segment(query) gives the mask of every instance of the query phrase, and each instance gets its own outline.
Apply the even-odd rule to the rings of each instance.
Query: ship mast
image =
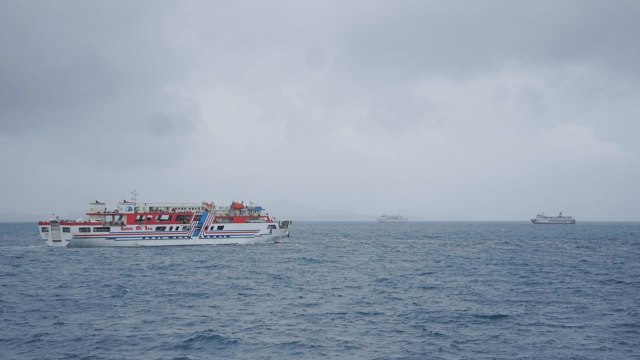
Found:
[[[136,205],[137,201],[137,197],[139,194],[135,188],[131,193],[132,197],[133,198],[131,198],[134,204],[134,206]]]

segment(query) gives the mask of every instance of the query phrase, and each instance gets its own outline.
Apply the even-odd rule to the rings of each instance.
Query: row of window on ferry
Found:
[[[155,218],[156,221],[160,221],[167,222],[172,221],[174,217],[173,215],[163,214],[161,215],[157,215]],[[191,215],[179,215],[175,216],[175,221],[180,222],[186,222],[190,221],[193,216]],[[137,215],[136,217],[136,221],[150,221],[154,220],[154,219],[153,215]]]
[[[168,230],[166,226],[159,226],[155,228],[155,231],[179,231],[181,227],[179,226],[170,226]],[[94,227],[92,232],[110,232],[112,228],[108,227]],[[216,227],[215,226],[207,226],[204,230],[214,230],[214,227],[216,228],[215,230],[224,230],[224,225],[220,225]],[[89,227],[79,227],[78,230],[81,233],[89,233],[92,229]],[[70,227],[62,227],[62,231],[66,233],[70,233],[71,231]],[[182,226],[182,230],[185,231],[190,230],[191,226]],[[49,232],[49,227],[42,227],[41,230],[43,232]]]

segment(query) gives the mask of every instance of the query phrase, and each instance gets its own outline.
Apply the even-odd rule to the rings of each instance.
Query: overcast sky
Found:
[[[99,199],[113,206],[137,188],[140,200],[150,202],[199,202],[207,199],[224,206],[233,200],[254,200],[282,219],[373,219],[383,213],[399,213],[416,220],[528,220],[541,210],[553,215],[561,210],[581,220],[640,220],[640,1],[625,1],[471,1],[47,1],[2,0],[0,6],[0,220],[27,220],[55,213],[69,216],[82,215],[89,201]]]

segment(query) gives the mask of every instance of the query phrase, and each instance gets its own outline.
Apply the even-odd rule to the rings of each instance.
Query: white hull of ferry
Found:
[[[240,245],[283,242],[287,238],[289,234],[287,230],[281,229],[276,229],[270,234],[258,234],[250,236],[222,237],[217,238],[213,237],[169,238],[146,239],[140,238],[134,238],[100,237],[77,239],[78,238],[71,239],[67,244],[68,247],[84,248],[97,247],[140,247],[163,246],[182,246],[205,245]]]
[[[531,219],[532,223],[535,224],[574,224],[577,222],[574,220],[557,220],[553,219],[551,220],[545,220]]]

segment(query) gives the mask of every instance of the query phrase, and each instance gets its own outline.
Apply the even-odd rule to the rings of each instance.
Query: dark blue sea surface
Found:
[[[640,224],[594,223],[571,225],[535,225],[528,223],[443,223],[429,222],[401,224],[308,222],[295,224],[286,243],[261,245],[146,248],[110,248],[76,249],[47,247],[38,238],[35,224],[0,224],[0,359],[8,359],[382,359],[640,359]]]

